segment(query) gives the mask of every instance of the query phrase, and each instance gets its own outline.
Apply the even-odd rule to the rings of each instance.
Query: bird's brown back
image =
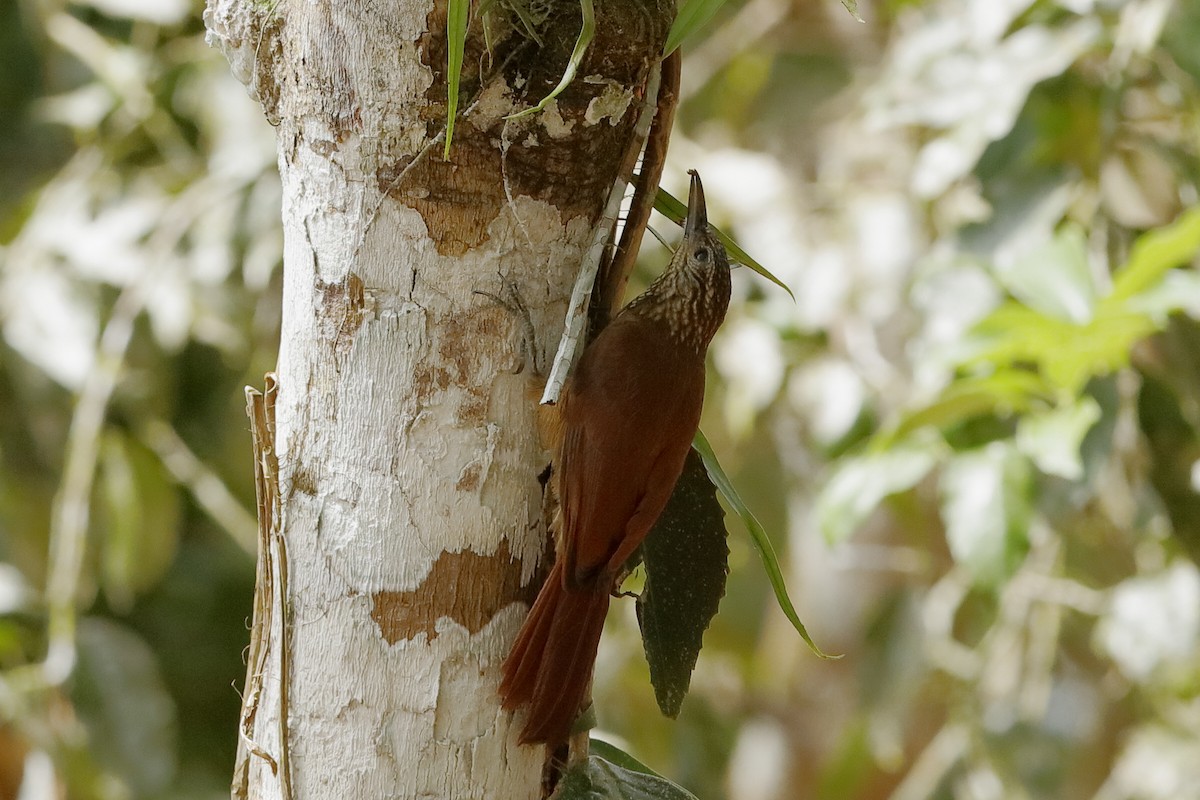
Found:
[[[678,342],[664,324],[636,315],[621,314],[602,332],[581,357],[563,405],[564,437],[559,463],[561,516],[561,543],[568,567],[566,579],[586,586],[605,573],[609,579],[620,566],[609,561],[627,535],[627,525],[656,475],[671,475],[672,486],[681,469],[699,420],[704,392],[704,355]]]

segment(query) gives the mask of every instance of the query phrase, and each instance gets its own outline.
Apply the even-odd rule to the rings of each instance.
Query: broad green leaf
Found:
[[[963,365],[987,364],[999,367],[1020,363],[1041,363],[1054,350],[1062,347],[1078,333],[1079,327],[1070,322],[1050,317],[1019,303],[1010,301],[1001,305],[976,325],[969,335],[967,348],[971,354]]]
[[[535,106],[507,116],[506,119],[513,119],[540,112],[571,83],[595,34],[595,17],[593,0],[579,0],[582,20],[581,29],[565,70],[557,86]]]
[[[863,523],[885,497],[914,487],[932,469],[944,448],[933,436],[926,440],[909,439],[883,450],[843,459],[821,491],[817,501],[817,516],[821,530],[828,541],[834,543],[845,540]]]
[[[647,580],[635,606],[656,699],[663,714],[672,718],[677,717],[702,645],[703,635],[715,614],[725,591],[729,552],[726,541],[725,513],[716,497],[716,488],[705,469],[702,457],[694,449],[689,454],[680,478],[665,509],[641,546]]]
[[[585,760],[573,765],[564,775],[554,796],[558,800],[696,800],[695,796],[681,787],[659,776],[625,768],[597,755],[591,755]]]
[[[176,711],[150,647],[135,633],[111,621],[95,618],[83,618],[78,629],[79,665],[74,675],[71,692],[75,707],[88,732],[89,749],[110,774],[118,776],[128,788],[123,796],[140,797],[159,796],[171,782],[176,768]]]
[[[1047,316],[1022,304],[1011,302],[1002,305],[977,325],[970,335],[966,349],[971,353],[963,365],[988,365],[995,368],[1035,364],[1049,383],[1071,394],[1077,394],[1091,377],[1109,373],[1127,364],[1131,347],[1138,341],[1158,329],[1153,320],[1143,314],[1121,309],[1103,302],[1097,307],[1095,318],[1084,326]]]
[[[722,244],[733,262],[742,264],[786,291],[795,301],[795,296],[787,286],[746,253],[735,241],[716,226],[712,226]],[[687,215],[687,206],[661,187],[659,187],[653,208],[675,223],[682,225]]]
[[[1066,226],[1056,236],[1017,259],[1006,269],[997,269],[997,276],[1008,291],[1026,305],[1048,316],[1080,324],[1091,320],[1096,299],[1094,286],[1087,259],[1085,234],[1078,226]]]
[[[1027,409],[1033,399],[1050,397],[1051,389],[1043,378],[1028,369],[1002,369],[994,374],[981,377],[967,377],[954,380],[932,404],[906,412],[891,430],[881,436],[872,449],[877,450],[907,438],[924,427],[935,427],[943,431],[977,416],[988,413],[1003,415],[1022,412]]]
[[[1143,314],[1133,313],[1108,313],[1106,309],[1090,325],[1074,329],[1059,345],[1040,354],[1043,373],[1048,380],[1072,394],[1078,394],[1092,377],[1108,374],[1128,365],[1131,351],[1135,344],[1158,329],[1154,322]]]
[[[1187,263],[1200,249],[1200,206],[1183,213],[1173,224],[1142,234],[1133,245],[1128,262],[1115,272],[1113,290],[1107,302],[1118,304],[1149,288],[1166,274],[1169,270]]]
[[[946,527],[946,539],[955,561],[965,565],[979,584],[994,586],[1011,573],[1027,543],[1026,533],[1031,505],[1031,479],[1028,461],[1008,442],[995,442],[982,449],[954,456],[942,468],[939,485],[943,520]]]
[[[1200,273],[1193,270],[1170,270],[1160,282],[1130,298],[1124,305],[1127,311],[1144,315],[1155,322],[1158,327],[1165,327],[1168,317],[1172,314],[1182,312],[1193,318],[1200,319]]]
[[[1092,398],[1085,396],[1075,402],[1045,411],[1025,415],[1018,424],[1015,442],[1018,450],[1030,458],[1042,472],[1077,481],[1084,474],[1080,448],[1085,435],[1101,417],[1100,405]]]
[[[1200,300],[1200,284],[1186,277],[1191,273],[1174,273],[1170,271],[1194,256],[1200,245],[1200,209],[1186,212],[1171,226],[1144,234],[1135,244],[1129,262],[1115,274],[1113,292],[1095,302],[1090,299],[1091,285],[1085,281],[1082,236],[1067,229],[1048,247],[1006,273],[1010,291],[1023,301],[1002,304],[973,329],[965,344],[962,366],[988,366],[993,369],[1036,367],[1048,383],[1069,395],[1077,395],[1090,378],[1104,375],[1128,365],[1131,349],[1138,341],[1162,328],[1171,312],[1195,307]],[[1036,275],[1040,264],[1046,274]]]
[[[727,0],[683,0],[679,8],[666,42],[663,55],[669,55],[685,40],[689,38],[710,21],[713,16],[717,13]]]
[[[652,769],[630,754],[610,743],[594,738],[589,738],[589,752],[623,768],[631,771],[662,778],[661,774]]]
[[[445,142],[443,156],[444,160],[449,160],[450,151],[458,108],[462,67],[470,15],[470,0],[448,0],[447,15],[447,115]]]
[[[814,643],[800,619],[790,599],[776,553],[765,530],[741,498],[722,468],[703,433],[698,430],[692,445],[701,455],[710,478],[743,522],[759,555],[769,579],[777,602],[785,615],[802,638],[816,655],[823,658],[837,658],[841,656],[830,656],[822,652]]]

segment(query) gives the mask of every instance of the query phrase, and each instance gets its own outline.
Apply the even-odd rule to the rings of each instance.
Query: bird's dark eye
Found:
[[[701,247],[694,252],[693,257],[697,262],[704,263],[708,261],[710,256],[709,248]]]

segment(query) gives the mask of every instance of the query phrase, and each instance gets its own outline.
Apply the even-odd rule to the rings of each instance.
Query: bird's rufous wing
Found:
[[[588,585],[621,565],[610,565],[617,551],[632,552],[664,507],[680,471],[698,421],[703,397],[703,359],[679,348],[655,326],[616,320],[591,344],[577,366],[563,411],[563,438],[558,467],[558,482],[561,513],[560,557],[565,560],[564,580],[570,585]]]

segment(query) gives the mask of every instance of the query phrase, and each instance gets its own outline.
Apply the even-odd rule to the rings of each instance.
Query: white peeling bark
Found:
[[[612,0],[646,17],[618,31],[598,71],[560,96],[554,113],[505,123],[501,118],[515,109],[512,87],[537,81],[502,76],[481,82],[464,99],[451,165],[443,164],[434,69],[444,52],[426,29],[444,24],[444,9],[427,0],[210,0],[206,18],[211,36],[278,126],[285,240],[283,318],[276,407],[280,535],[286,544],[287,598],[262,634],[267,650],[255,705],[234,786],[234,797],[317,800],[396,798],[540,798],[543,749],[518,746],[512,717],[498,707],[499,669],[528,606],[545,541],[540,475],[547,462],[535,435],[536,388],[529,373],[512,374],[521,357],[522,322],[477,291],[499,294],[511,283],[530,312],[540,346],[554,341],[574,276],[638,115],[635,97],[666,34],[660,9],[649,15],[645,0]],[[557,177],[541,175],[537,147],[556,148]],[[280,773],[284,753],[290,766],[290,792]],[[613,111],[594,119],[598,97]],[[578,147],[587,157],[562,157],[567,147]],[[518,42],[507,65],[529,49]],[[646,38],[644,63],[634,42]],[[560,38],[569,52],[574,30]]]

